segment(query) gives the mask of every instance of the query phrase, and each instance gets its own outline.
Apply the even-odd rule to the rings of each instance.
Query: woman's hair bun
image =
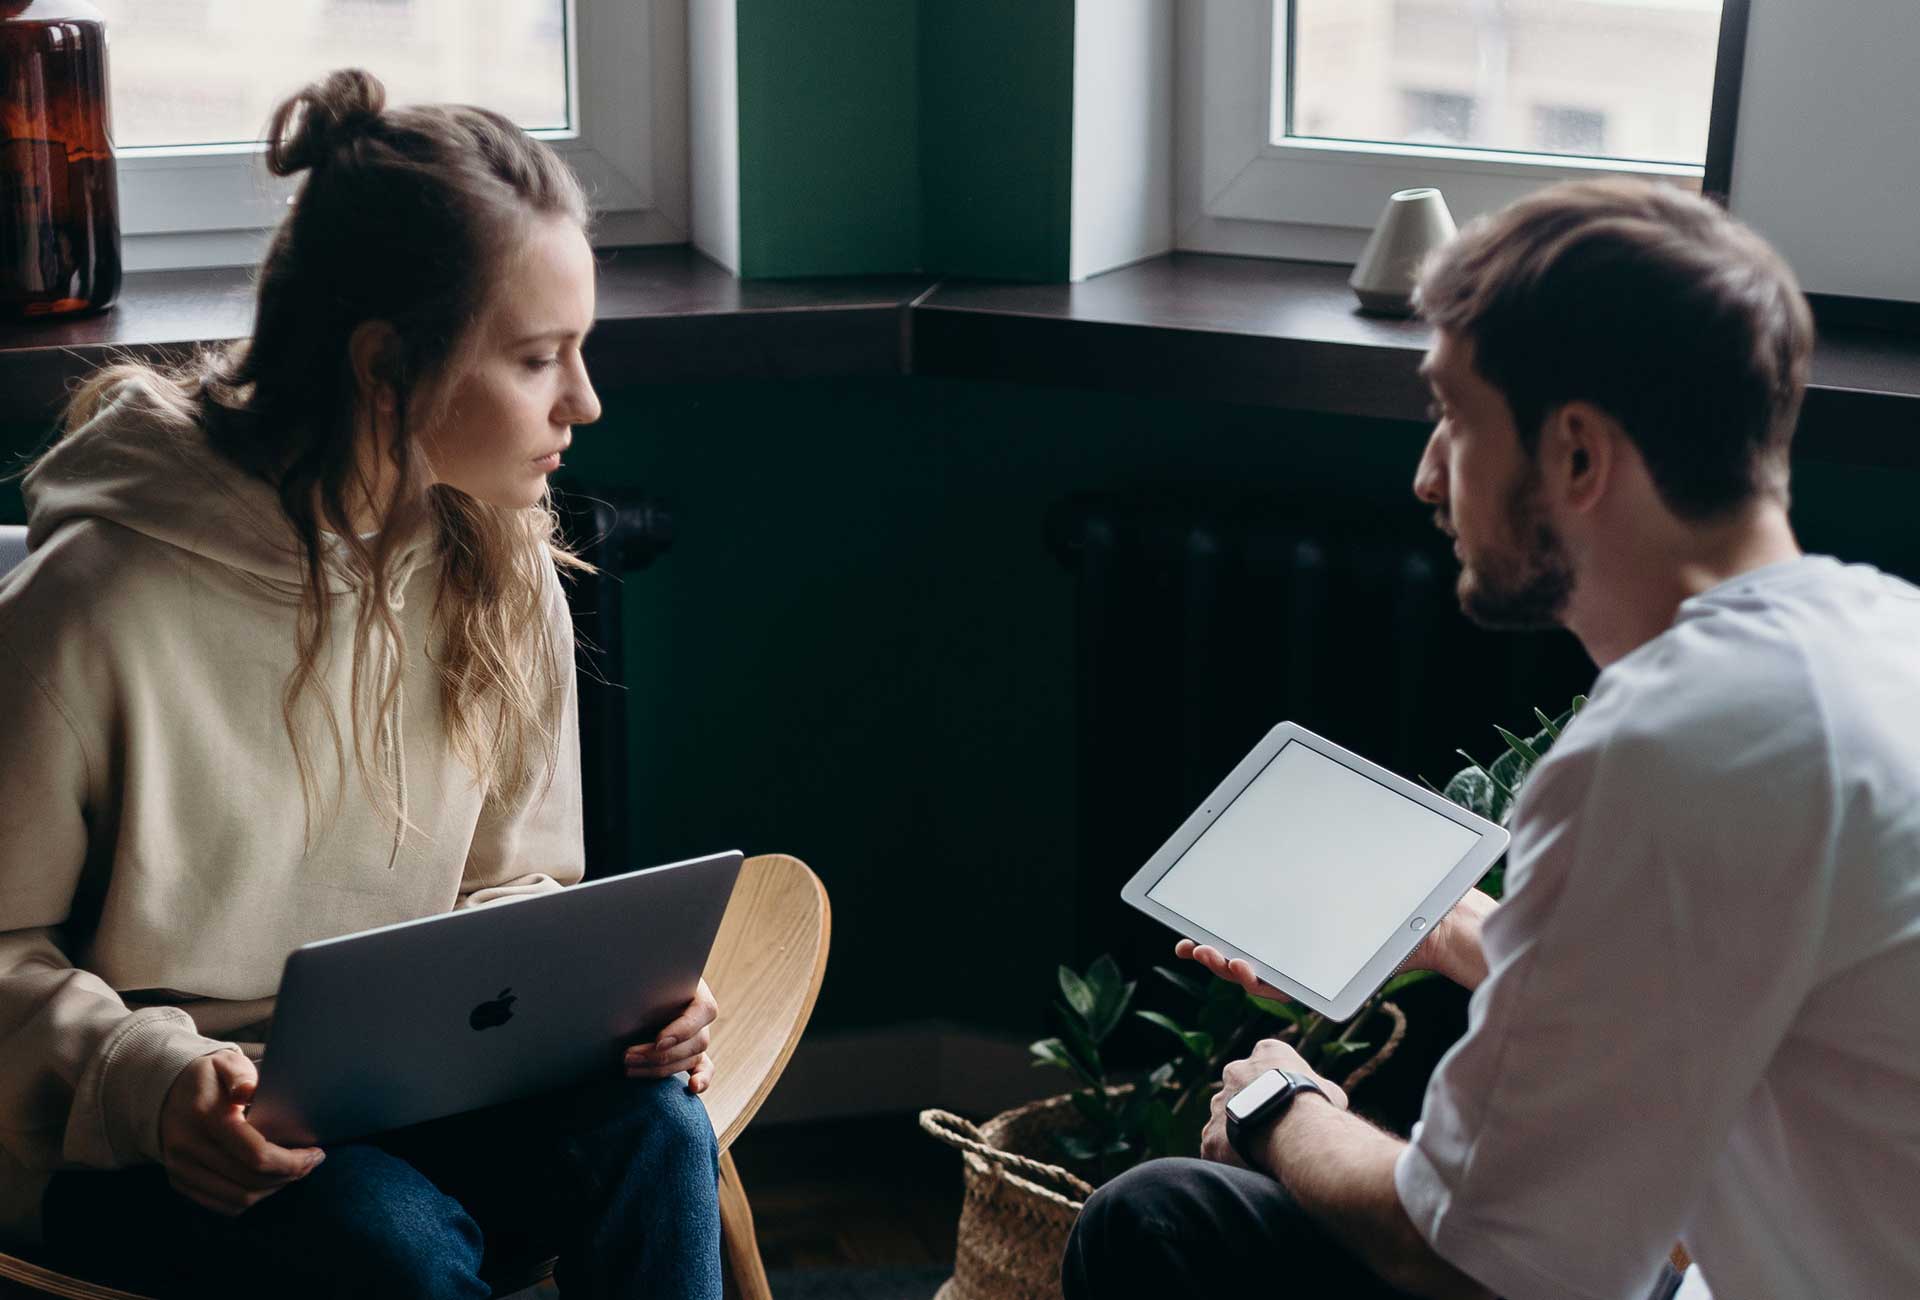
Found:
[[[378,78],[361,68],[338,70],[302,89],[276,108],[267,130],[267,166],[274,175],[286,176],[317,166],[332,158],[341,144],[366,134],[379,123],[386,101],[386,90]]]

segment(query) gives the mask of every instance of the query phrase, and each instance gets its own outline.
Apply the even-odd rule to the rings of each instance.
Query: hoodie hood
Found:
[[[300,540],[272,487],[214,451],[194,413],[145,376],[133,375],[112,388],[93,417],[59,441],[24,478],[22,486],[27,509],[29,550],[36,549],[67,521],[83,518],[102,519],[297,592],[304,575]],[[431,526],[394,556],[396,588],[431,551]],[[345,575],[329,565],[329,590],[338,595],[350,588]]]
[[[23,479],[31,552],[73,519],[102,519],[260,579],[282,598],[298,600],[304,579],[301,541],[272,487],[221,456],[211,446],[195,414],[148,376],[134,374],[111,389],[94,416],[55,445]],[[371,682],[395,682],[397,690],[377,719],[376,746],[381,769],[397,804],[389,867],[396,861],[410,823],[409,781],[405,762],[403,653],[383,624],[375,624]],[[429,521],[392,557],[386,600],[395,619],[406,609],[405,589],[415,570],[435,555],[433,523]],[[331,547],[322,563],[328,593],[343,597],[355,588]],[[286,633],[289,653],[294,632],[289,622]]]

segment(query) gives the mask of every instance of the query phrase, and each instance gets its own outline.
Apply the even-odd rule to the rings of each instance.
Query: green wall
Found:
[[[1424,429],[1410,425],[1304,416],[1260,409],[923,378],[652,387],[608,394],[603,422],[581,430],[569,459],[575,482],[646,492],[673,506],[677,535],[671,552],[625,581],[636,855],[652,862],[723,846],[795,852],[817,868],[833,896],[835,946],[815,1026],[852,1028],[936,1015],[1002,1029],[1039,1030],[1053,966],[1086,945],[1073,916],[1074,644],[1072,581],[1044,544],[1046,510],[1069,493],[1149,484],[1270,489],[1276,499],[1367,522],[1423,526],[1426,513],[1406,493]],[[1920,475],[1803,463],[1796,471],[1796,521],[1806,545],[1920,577],[1920,541],[1905,524]],[[32,445],[36,431],[13,429],[12,451]],[[21,518],[8,484],[0,519]]]
[[[738,0],[738,36],[741,257],[743,275],[756,278],[921,271],[1020,280],[1064,280],[1068,273],[1072,127],[1073,0],[856,0]]]
[[[664,860],[725,845],[796,853],[818,869],[834,899],[834,953],[815,1024],[828,1029],[937,1015],[1003,1029],[1039,1029],[1054,966],[1100,938],[1076,935],[1072,891],[1075,769],[1073,584],[1043,542],[1047,508],[1072,492],[1144,485],[1263,489],[1323,516],[1423,529],[1428,513],[1407,492],[1424,427],[1058,390],[918,378],[646,389],[611,396],[602,425],[581,431],[569,462],[584,479],[658,495],[675,509],[674,549],[626,585],[636,832],[643,859]],[[1799,469],[1796,518],[1807,544],[1920,577],[1920,544],[1900,523],[1920,476],[1807,464]]]
[[[739,130],[741,257],[744,272],[757,278],[915,269],[921,263],[917,3],[863,0],[739,0],[738,9]]]
[[[1071,0],[927,0],[920,22],[921,135],[923,192],[924,266],[934,272],[1000,279],[1062,281],[1069,275],[1072,152],[1074,6]]]

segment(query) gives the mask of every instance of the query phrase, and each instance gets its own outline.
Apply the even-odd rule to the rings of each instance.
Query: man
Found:
[[[1418,958],[1475,989],[1468,1032],[1437,1069],[1410,1143],[1369,1126],[1288,1045],[1270,1040],[1227,1069],[1199,1160],[1153,1161],[1099,1191],[1078,1222],[1063,1268],[1068,1296],[1275,1294],[1645,1298],[1676,1239],[1723,1298],[1920,1296],[1920,590],[1868,568],[1801,554],[1788,523],[1788,449],[1808,371],[1812,322],[1789,269],[1757,236],[1702,199],[1635,181],[1558,186],[1471,227],[1424,272],[1419,299],[1438,336],[1424,363],[1437,419],[1413,487],[1455,541],[1462,608],[1487,626],[1567,626],[1602,670],[1587,708],[1533,774],[1514,813],[1505,903],[1470,894]],[[1229,1145],[1224,1102],[1275,1067],[1318,1083]],[[1262,987],[1245,964],[1184,941],[1177,950],[1250,987]]]

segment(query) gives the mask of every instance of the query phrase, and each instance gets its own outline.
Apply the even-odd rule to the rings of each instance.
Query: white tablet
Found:
[[[1123,900],[1195,941],[1248,960],[1263,979],[1295,1000],[1336,1020],[1346,1020],[1397,970],[1433,923],[1445,915],[1501,855],[1510,839],[1505,829],[1290,722],[1270,731],[1122,890]]]

